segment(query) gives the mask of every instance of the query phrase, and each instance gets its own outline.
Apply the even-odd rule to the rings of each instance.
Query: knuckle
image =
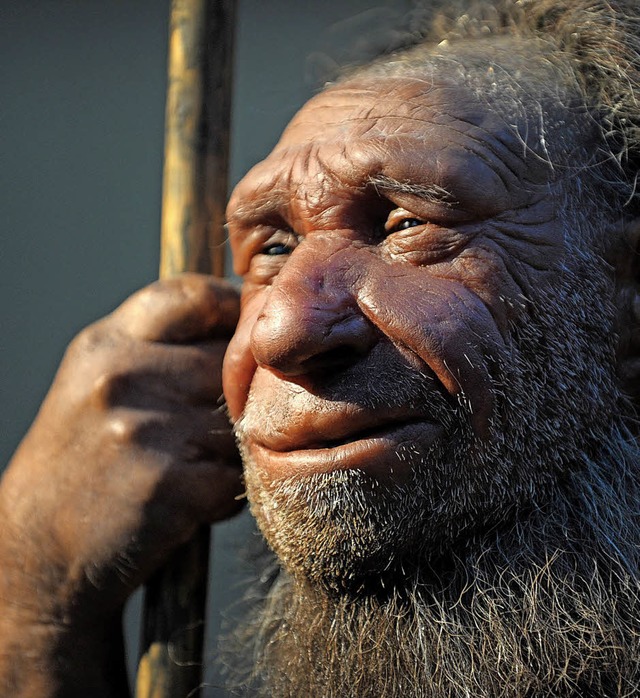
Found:
[[[126,374],[120,373],[112,373],[105,370],[97,375],[92,384],[90,390],[91,401],[94,406],[101,410],[111,409],[120,403],[123,392],[129,383],[129,378]]]
[[[178,277],[176,281],[181,284],[182,291],[187,295],[192,303],[212,313],[218,313],[224,307],[228,306],[232,307],[239,302],[239,292],[230,282],[210,276],[191,273],[186,273]]]
[[[145,423],[131,413],[119,413],[111,416],[106,423],[106,432],[112,442],[119,445],[129,445],[140,441],[145,429]]]

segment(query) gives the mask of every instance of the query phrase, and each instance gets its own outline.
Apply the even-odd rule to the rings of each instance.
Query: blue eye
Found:
[[[290,254],[292,250],[291,246],[281,243],[276,243],[265,246],[260,253],[268,256],[285,255]]]

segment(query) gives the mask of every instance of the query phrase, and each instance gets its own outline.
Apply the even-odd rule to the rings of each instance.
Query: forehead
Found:
[[[405,133],[415,134],[431,124],[450,124],[454,121],[462,121],[472,125],[498,128],[502,125],[493,113],[481,105],[468,89],[463,86],[414,78],[391,77],[355,80],[329,88],[312,99],[296,114],[284,131],[275,150],[303,144],[312,138],[317,142],[340,141],[346,138],[363,137],[388,137]]]
[[[251,217],[258,210],[315,204],[320,210],[330,195],[342,188],[344,196],[362,190],[371,179],[381,175],[397,181],[441,187],[464,205],[467,197],[480,215],[490,215],[510,205],[518,205],[518,198],[530,194],[532,188],[548,184],[553,173],[544,157],[530,157],[536,146],[535,127],[513,114],[505,114],[474,93],[469,87],[441,80],[389,76],[375,79],[367,78],[354,79],[329,88],[308,102],[290,122],[272,153],[252,170],[238,186],[230,200],[229,220]]]

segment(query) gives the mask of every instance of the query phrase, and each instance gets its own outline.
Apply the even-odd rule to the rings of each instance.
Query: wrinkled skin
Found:
[[[584,270],[569,249],[560,207],[566,184],[545,158],[527,149],[509,122],[463,87],[440,80],[358,78],[323,92],[295,117],[272,154],[243,180],[232,197],[228,215],[236,268],[243,278],[240,319],[223,364],[224,392],[244,458],[250,503],[267,539],[293,577],[336,594],[359,592],[388,575],[394,584],[407,566],[430,562],[486,529],[499,527],[545,504],[567,464],[564,443],[582,439],[579,424],[603,424],[615,405],[614,314],[610,307],[576,327],[573,317],[587,296],[615,295],[603,261]],[[0,507],[4,527],[0,560],[3,564],[4,638],[11,637],[2,676],[15,696],[123,695],[122,677],[104,681],[101,671],[114,663],[115,627],[124,599],[200,522],[220,520],[236,510],[240,481],[224,413],[218,410],[221,357],[236,321],[237,297],[228,287],[193,276],[145,290],[75,340],[36,421],[1,484]],[[555,379],[570,372],[575,383],[604,396],[596,407],[585,400],[567,414],[562,387]],[[28,646],[38,659],[27,675],[14,661]],[[533,318],[555,298],[555,312]],[[590,291],[572,299],[576,282]],[[545,427],[532,439],[542,413]],[[586,373],[582,364],[605,368]]]

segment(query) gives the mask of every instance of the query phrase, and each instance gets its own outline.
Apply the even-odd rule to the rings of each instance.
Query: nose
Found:
[[[253,354],[259,366],[271,369],[288,376],[298,376],[330,369],[337,370],[347,367],[369,352],[376,342],[376,330],[359,308],[355,300],[352,280],[356,278],[346,255],[324,255],[324,261],[310,249],[304,250],[301,245],[292,255],[273,283],[266,301],[252,331],[251,341]]]

